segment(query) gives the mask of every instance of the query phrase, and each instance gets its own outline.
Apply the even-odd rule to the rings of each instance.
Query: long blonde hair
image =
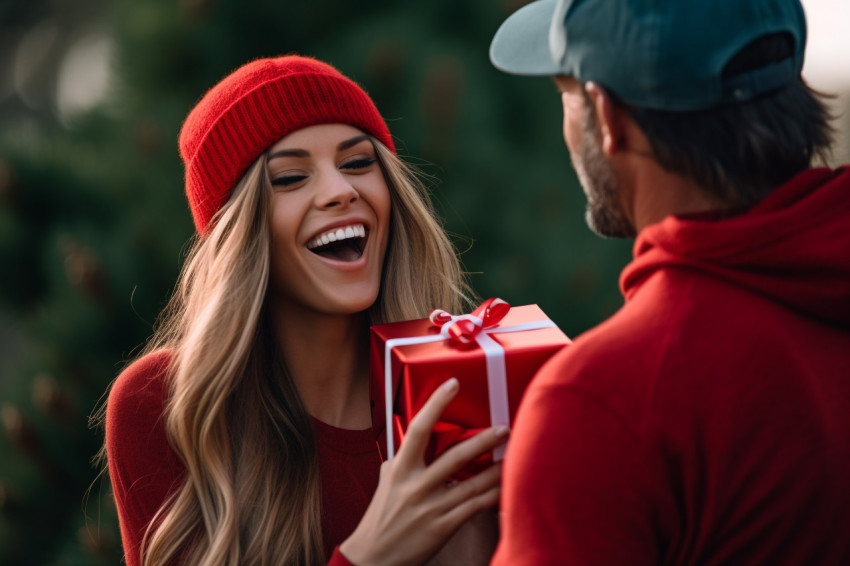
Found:
[[[288,564],[313,565],[325,563],[322,541],[319,471],[311,420],[284,365],[274,350],[266,304],[270,262],[268,217],[272,192],[264,154],[250,166],[215,219],[209,235],[195,240],[182,271],[178,286],[143,354],[166,348],[171,354],[165,428],[171,444],[186,466],[186,478],[151,522],[142,545],[142,561],[146,566],[163,564],[178,557],[201,566]],[[437,219],[427,191],[416,175],[380,142],[372,138],[392,198],[390,232],[379,297],[368,313],[372,324],[427,316],[429,310],[438,307],[457,312],[469,306],[472,296],[451,243]]]

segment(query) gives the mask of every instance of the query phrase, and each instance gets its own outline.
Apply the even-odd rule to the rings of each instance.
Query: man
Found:
[[[543,0],[525,6],[507,20],[493,38],[490,54],[495,67],[513,74],[553,76],[562,97],[564,137],[588,201],[587,220],[593,230],[604,236],[635,237],[634,258],[619,278],[626,303],[614,316],[586,333],[542,370],[523,399],[506,458],[502,507],[503,536],[494,565],[653,564],[850,564],[850,169],[810,169],[810,160],[828,149],[829,133],[826,109],[800,78],[805,42],[805,18],[798,0]]]

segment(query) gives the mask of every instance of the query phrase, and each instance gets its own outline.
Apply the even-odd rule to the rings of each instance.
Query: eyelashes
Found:
[[[377,159],[373,157],[360,157],[340,164],[338,169],[351,172],[366,169],[377,163]],[[307,179],[308,176],[303,174],[290,174],[273,178],[271,181],[272,186],[279,187],[287,187],[295,185]]]
[[[362,157],[350,161],[345,163],[340,166],[341,169],[363,169],[368,167],[375,163],[376,163],[376,159],[372,157]]]
[[[288,175],[275,178],[271,181],[272,186],[278,186],[285,187],[293,185],[298,183],[302,181],[307,178],[306,175]]]

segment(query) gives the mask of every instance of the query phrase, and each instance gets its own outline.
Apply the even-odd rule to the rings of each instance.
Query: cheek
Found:
[[[570,148],[569,124],[567,116],[565,112],[562,123],[562,133],[564,141],[568,148]]]
[[[272,247],[281,247],[286,240],[290,239],[291,233],[290,228],[292,224],[284,208],[280,206],[276,206],[272,209],[269,221],[269,226],[271,242]]]
[[[297,245],[297,234],[299,222],[296,203],[284,202],[285,199],[276,197],[272,202],[272,207],[270,211],[269,224],[270,248],[272,268],[288,263],[290,257],[294,252]]]
[[[583,130],[583,124],[585,108],[583,97],[568,93],[562,93],[563,119],[563,137],[568,148],[571,152],[575,152],[580,148]]]
[[[381,216],[387,226],[388,226],[390,221],[391,215],[392,205],[391,198],[389,192],[385,190],[380,201],[379,206],[378,215]]]
[[[384,227],[383,232],[384,232],[382,246],[382,252],[384,255],[382,262],[386,261],[386,253],[389,240],[391,236],[392,212],[392,204],[389,195],[387,196],[382,213],[384,219],[383,223]]]
[[[389,233],[389,228],[392,204],[389,189],[382,179],[369,190],[369,203],[374,212],[379,223],[382,227],[385,235]]]

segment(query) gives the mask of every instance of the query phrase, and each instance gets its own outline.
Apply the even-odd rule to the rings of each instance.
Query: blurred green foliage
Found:
[[[491,68],[487,55],[490,38],[505,16],[524,3],[520,0],[437,0],[415,3],[376,0],[366,3],[326,0],[246,3],[233,0],[79,0],[72,6],[57,0],[0,0],[0,289],[0,416],[5,434],[0,435],[0,564],[116,564],[120,559],[120,538],[107,482],[95,481],[98,469],[89,462],[102,443],[102,433],[88,429],[87,421],[113,377],[147,336],[176,279],[192,226],[184,196],[176,139],[183,118],[202,92],[230,71],[251,58],[295,52],[327,60],[366,87],[387,119],[402,154],[434,178],[433,195],[481,297],[499,296],[514,304],[537,303],[571,336],[604,319],[621,304],[616,275],[628,259],[630,242],[601,242],[583,225],[584,197],[576,182],[561,136],[561,102],[549,80],[510,77]],[[104,100],[80,113],[65,112],[58,100],[66,55],[89,34],[108,38],[112,49],[109,89]]]

